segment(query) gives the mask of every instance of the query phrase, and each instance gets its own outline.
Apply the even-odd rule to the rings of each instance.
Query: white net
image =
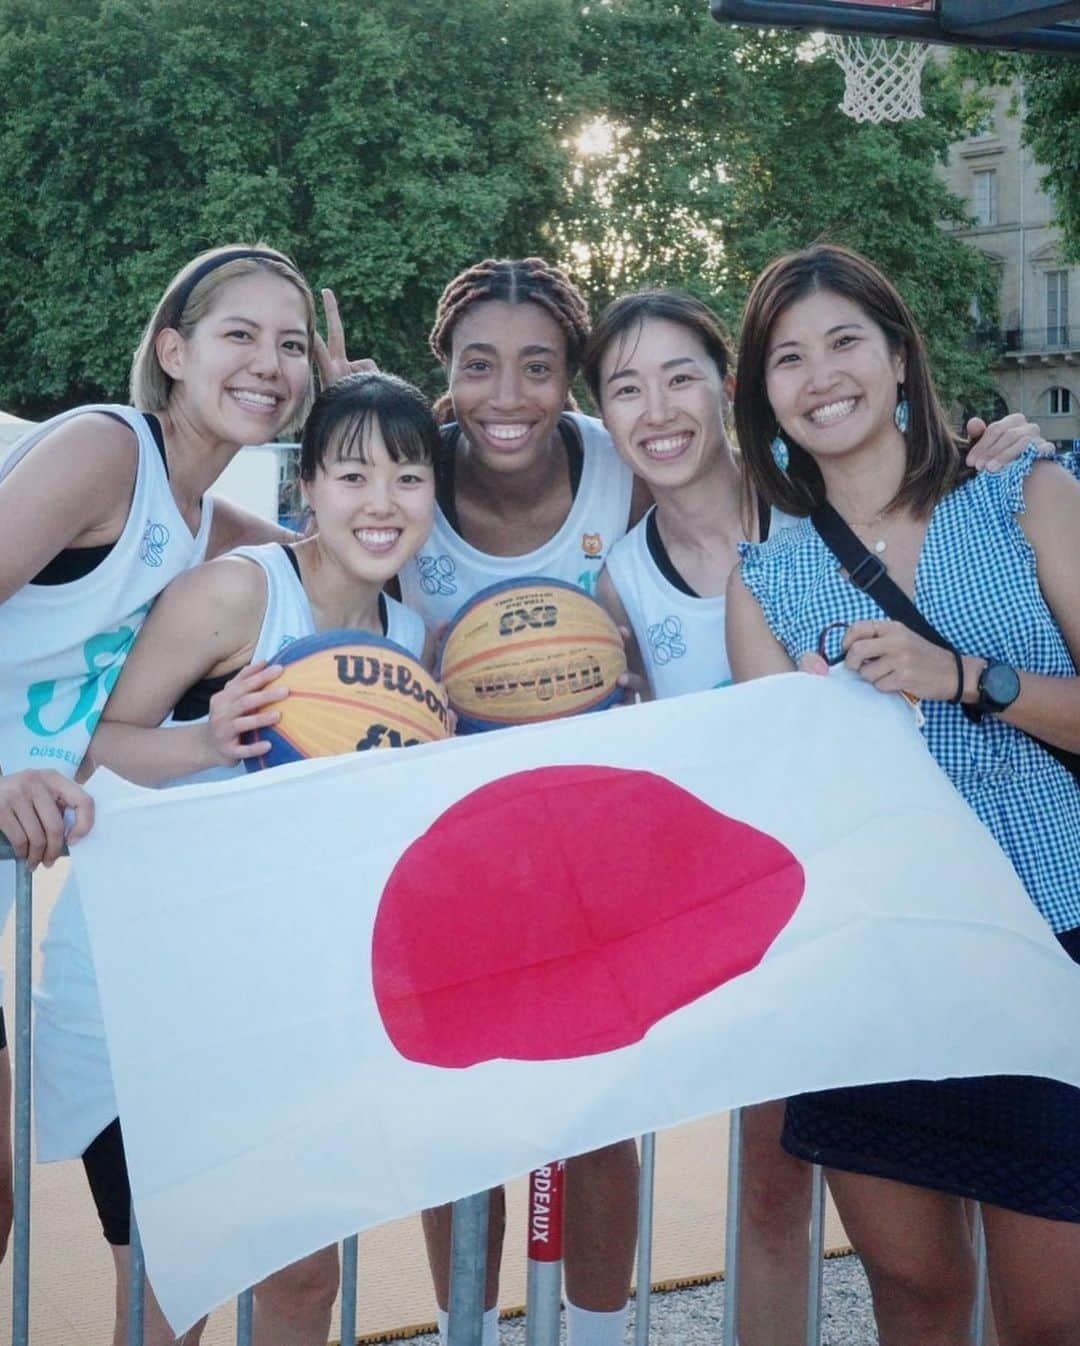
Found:
[[[845,73],[845,93],[841,105],[842,112],[860,122],[898,121],[922,116],[921,75],[930,51],[926,45],[879,38],[830,35],[826,37],[826,47]]]

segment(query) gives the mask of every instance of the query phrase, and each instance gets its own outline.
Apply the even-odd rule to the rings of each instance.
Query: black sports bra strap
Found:
[[[280,545],[289,561],[298,581],[302,584],[302,579],[298,559],[293,548],[290,544],[281,543]]]

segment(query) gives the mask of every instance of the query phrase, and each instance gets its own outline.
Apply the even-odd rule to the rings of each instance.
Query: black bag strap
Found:
[[[847,572],[850,580],[857,588],[869,594],[890,617],[898,620],[924,638],[940,647],[953,651],[953,645],[931,625],[915,605],[891,578],[879,556],[870,552],[832,505],[826,502],[812,512],[811,521],[816,531]]]
[[[937,631],[889,575],[880,557],[870,552],[830,503],[826,502],[811,512],[810,519],[819,536],[846,571],[850,580],[857,588],[869,594],[889,617],[899,621],[931,643],[956,654],[955,646]],[[1029,737],[1069,770],[1080,784],[1080,755],[1029,734]],[[982,713],[966,704],[960,707],[972,723],[981,723]]]

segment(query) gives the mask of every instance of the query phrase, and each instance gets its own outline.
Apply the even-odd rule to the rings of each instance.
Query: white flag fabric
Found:
[[[238,780],[155,793],[98,772],[96,828],[73,852],[99,983],[140,1233],[156,1295],[176,1330],[271,1271],[348,1234],[627,1136],[793,1092],[912,1077],[1029,1072],[1080,1085],[1080,976],[1029,901],[1008,861],[929,756],[906,706],[837,670],[827,679],[795,674],[738,687],[427,746],[298,764]]]

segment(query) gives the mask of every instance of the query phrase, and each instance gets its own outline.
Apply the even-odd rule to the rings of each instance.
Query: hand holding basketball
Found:
[[[634,637],[630,628],[620,625],[616,627],[623,641],[627,657],[627,671],[621,673],[617,679],[617,685],[624,691],[624,704],[632,705],[638,702],[651,699],[651,688],[648,680],[641,672],[631,671],[631,651],[634,645]]]
[[[246,758],[262,756],[272,748],[269,741],[257,738],[246,742],[243,737],[277,723],[281,719],[277,704],[289,695],[289,688],[283,684],[271,686],[282,674],[282,666],[261,661],[244,667],[217,693],[210,698],[210,716],[207,729],[214,765],[231,765]]]

